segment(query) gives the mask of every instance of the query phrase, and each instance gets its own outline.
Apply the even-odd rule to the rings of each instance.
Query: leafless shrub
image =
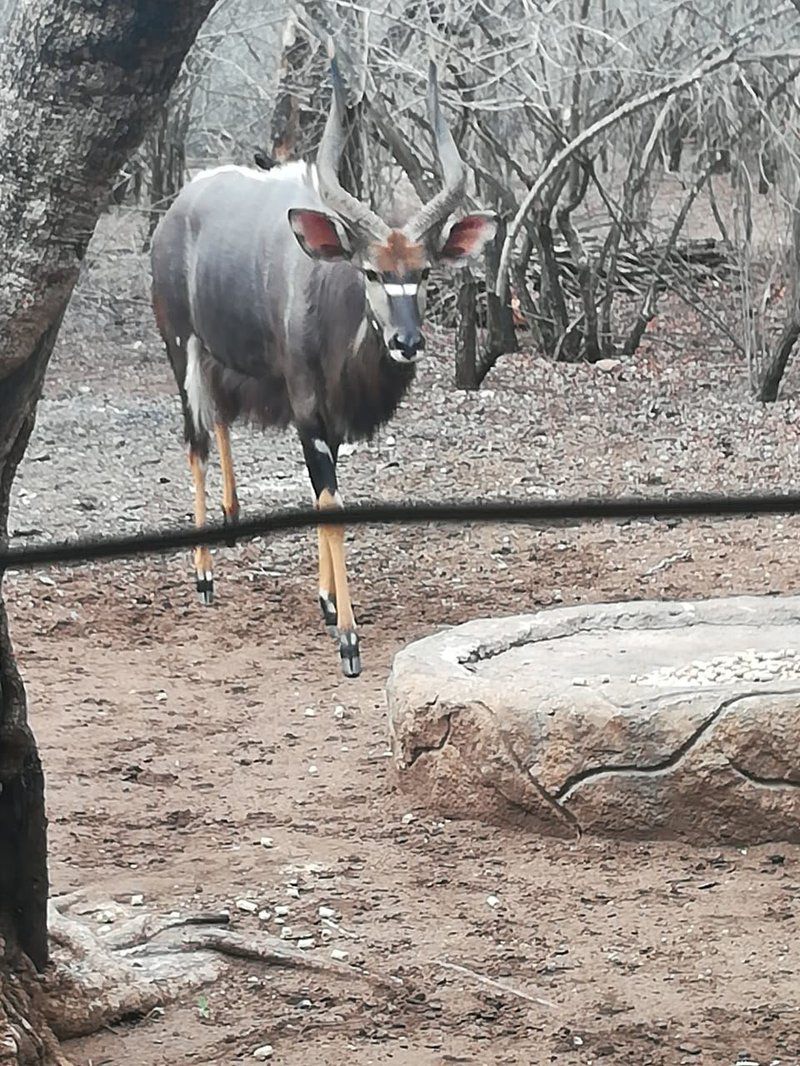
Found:
[[[255,148],[262,165],[313,156],[326,107],[325,38],[333,35],[350,88],[354,133],[347,159],[347,181],[388,215],[405,200],[428,197],[437,180],[423,103],[427,58],[437,58],[447,114],[472,173],[472,204],[495,209],[508,226],[508,239],[489,250],[486,264],[456,280],[433,279],[431,313],[459,328],[458,382],[474,388],[500,354],[513,349],[519,332],[551,359],[591,361],[635,353],[656,314],[661,293],[671,289],[709,317],[747,364],[756,394],[768,399],[797,334],[777,325],[778,295],[791,292],[798,256],[792,223],[798,186],[795,79],[800,68],[800,54],[784,47],[798,28],[797,0],[767,10],[755,0],[712,0],[704,6],[657,0],[517,0],[470,0],[459,4],[438,0],[291,0],[264,5],[256,0],[222,0],[193,50],[173,100],[142,161],[154,220],[192,166],[206,160],[251,162]],[[766,203],[783,240],[770,246],[771,266],[747,219],[755,197]],[[721,313],[713,297],[720,285],[731,286],[742,309],[738,326]],[[697,228],[701,212],[714,224]],[[787,297],[791,322],[796,299]]]

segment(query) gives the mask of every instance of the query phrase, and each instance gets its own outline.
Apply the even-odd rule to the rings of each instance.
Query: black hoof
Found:
[[[337,636],[337,613],[336,604],[334,598],[328,594],[324,593],[320,593],[319,598],[319,603],[325,626],[329,636]]]
[[[239,522],[238,514],[228,514],[223,507],[223,526],[231,531],[231,534],[225,538],[225,544],[229,547],[236,547],[237,540],[233,533]]]
[[[342,670],[345,677],[352,678],[358,677],[361,672],[361,662],[358,636],[354,630],[348,630],[341,633],[339,637],[339,647]]]
[[[203,574],[199,572],[196,576],[196,590],[201,603],[206,606],[212,605],[214,601],[214,588],[213,575],[209,573]]]

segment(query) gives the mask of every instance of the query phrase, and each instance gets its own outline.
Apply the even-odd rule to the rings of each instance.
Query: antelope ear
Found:
[[[453,265],[460,265],[479,255],[488,241],[494,238],[498,227],[498,217],[491,213],[474,213],[466,216],[454,222],[443,231],[437,256],[440,260]]]
[[[353,249],[343,226],[330,215],[313,209],[293,208],[288,211],[288,220],[294,234],[304,252],[311,258],[317,260],[332,261],[349,260],[353,254]]]

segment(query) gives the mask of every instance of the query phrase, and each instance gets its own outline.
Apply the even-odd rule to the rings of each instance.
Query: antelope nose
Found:
[[[392,339],[391,347],[396,351],[402,354],[405,358],[410,359],[425,348],[425,340],[420,331],[398,331]]]

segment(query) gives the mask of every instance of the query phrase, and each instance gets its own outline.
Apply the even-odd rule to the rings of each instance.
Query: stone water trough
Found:
[[[576,836],[580,831],[645,838],[676,837],[703,843],[800,842],[800,597],[740,597],[697,602],[642,602],[590,605],[467,623],[416,642],[397,654],[387,688],[393,752],[403,786],[433,810],[447,816],[513,822],[540,833]]]

